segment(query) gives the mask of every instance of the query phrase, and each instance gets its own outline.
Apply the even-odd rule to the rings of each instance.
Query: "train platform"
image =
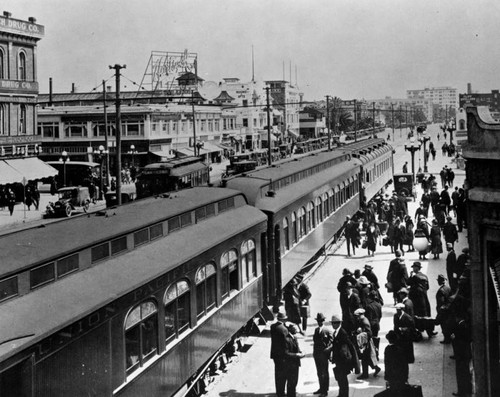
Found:
[[[341,315],[338,292],[336,286],[344,268],[363,270],[365,264],[372,265],[381,285],[385,283],[389,263],[394,257],[389,247],[379,245],[374,256],[368,256],[366,250],[358,249],[354,256],[348,257],[345,244],[341,244],[327,254],[327,258],[308,277],[307,282],[312,294],[310,302],[311,316],[305,335],[299,338],[299,344],[306,357],[302,358],[297,392],[298,396],[311,397],[318,388],[318,383],[314,361],[312,354],[314,330],[316,326],[314,319],[318,312],[323,312],[328,320],[334,314]],[[207,397],[246,397],[271,396],[275,395],[273,362],[270,358],[270,322],[259,336],[249,338],[248,343],[250,347],[245,353],[238,353],[227,366],[208,386]],[[409,383],[421,385],[424,397],[446,397],[457,391],[454,360],[450,358],[453,354],[451,345],[439,343],[444,339],[438,326],[438,335],[432,338],[425,336],[421,342],[415,343],[415,363],[410,365]],[[393,297],[382,287],[381,292],[384,300],[383,315],[381,322],[380,365],[382,372],[375,378],[371,369],[369,379],[358,380],[356,374],[349,375],[350,397],[364,397],[373,396],[386,388],[384,377],[383,352],[387,344],[385,335],[393,327]],[[438,274],[446,274],[445,265],[446,251],[437,260],[432,259],[432,255],[428,255],[429,260],[422,260],[422,271],[428,276],[430,287],[428,295],[431,304],[432,316],[436,315],[435,295],[438,288],[437,279]],[[456,175],[455,185],[462,186],[465,176],[465,171],[457,170],[451,158],[441,154],[440,147],[444,141],[437,142],[438,125],[431,125],[427,130],[438,151],[436,158],[428,163],[429,172],[436,174],[445,166],[453,167]],[[405,161],[411,162],[410,154],[404,151],[405,138],[399,139],[399,130],[395,132],[396,141],[392,143],[395,149],[395,172],[399,172]],[[330,366],[330,386],[328,395],[334,397],[338,395],[338,386]],[[458,255],[467,244],[467,228],[459,236],[459,241],[455,248]],[[406,252],[404,256],[409,271],[412,262],[418,260],[418,252]],[[418,205],[418,200],[409,202],[409,213],[413,216]],[[421,187],[417,186],[418,195],[421,196]],[[392,186],[388,187],[388,193],[392,193]]]

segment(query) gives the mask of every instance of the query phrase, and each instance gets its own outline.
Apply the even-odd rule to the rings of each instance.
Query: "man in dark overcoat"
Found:
[[[285,345],[286,337],[289,333],[287,327],[284,325],[287,318],[283,311],[279,311],[277,314],[275,323],[271,325],[270,329],[271,339],[271,352],[270,356],[273,360],[275,365],[275,385],[277,397],[284,397],[285,395],[286,376],[285,359]]]
[[[429,283],[428,278],[425,274],[421,272],[421,263],[417,261],[412,264],[412,273],[408,279],[409,295],[410,299],[413,301],[414,307],[415,323],[417,329],[426,331],[429,337],[435,336],[437,334],[434,330],[434,323],[428,319],[431,315],[431,309],[429,300],[427,294],[429,287]]]
[[[315,330],[313,337],[313,356],[315,363],[319,384],[319,389],[313,394],[318,394],[322,397],[326,396],[328,394],[330,378],[329,375],[329,358],[331,354],[333,338],[333,334],[332,330],[324,325],[326,319],[323,313],[318,313],[316,319],[318,326]]]
[[[452,218],[449,216],[447,216],[447,220],[443,227],[443,233],[445,240],[446,244],[450,243],[454,248],[454,243],[457,242],[458,244],[458,233],[456,225],[452,223]]]
[[[299,327],[297,324],[291,323],[288,329],[289,333],[285,338],[284,365],[286,377],[286,383],[287,397],[296,397],[296,387],[298,382],[300,363],[301,358],[305,356],[300,349],[296,336],[299,331]]]
[[[450,287],[453,293],[456,291],[458,284],[458,278],[455,272],[456,270],[456,264],[457,258],[452,244],[448,243],[447,242],[446,246],[448,253],[446,260],[446,270],[449,282]]]
[[[405,354],[406,360],[409,363],[414,363],[415,360],[414,353],[413,339],[416,331],[414,322],[411,316],[410,316],[404,312],[404,303],[398,303],[395,305],[396,313],[393,318],[394,330],[398,336],[398,344],[403,350]]]
[[[349,397],[349,389],[348,376],[354,367],[354,360],[357,360],[356,353],[347,333],[342,326],[342,322],[339,317],[334,315],[331,321],[333,329],[333,336],[331,360],[334,365],[333,371],[339,386],[339,393],[338,397]]]

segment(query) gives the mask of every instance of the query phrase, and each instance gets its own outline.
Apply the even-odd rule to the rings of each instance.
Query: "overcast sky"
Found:
[[[236,77],[248,82],[252,76],[252,44],[255,56],[255,78],[266,80],[275,80],[290,79],[304,92],[306,100],[323,99],[325,95],[339,96],[344,99],[376,99],[386,97],[405,97],[406,90],[449,85],[464,94],[469,81],[474,91],[485,92],[500,88],[500,0],[186,0],[1,0],[1,11],[10,11],[13,18],[26,20],[32,15],[45,29],[45,36],[38,44],[38,77],[41,93],[48,93],[48,78],[53,77],[54,92],[69,92],[74,82],[79,92],[90,91],[114,74],[107,65],[126,64],[122,89],[131,90],[135,87],[129,80],[140,84],[152,51],[193,52],[198,54],[198,73],[204,80],[220,82],[224,77]]]

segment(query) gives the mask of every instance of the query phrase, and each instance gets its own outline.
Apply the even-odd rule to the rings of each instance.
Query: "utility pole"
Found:
[[[405,108],[405,116],[406,124],[406,128],[409,129],[408,122],[408,106],[406,103]]]
[[[372,138],[374,138],[375,134],[375,102],[373,102],[372,107],[372,123],[373,129],[372,134]]]
[[[120,94],[120,70],[126,68],[126,65],[115,64],[114,66],[109,65],[109,68],[115,70],[116,94],[115,107],[116,105],[116,151],[117,155],[116,160],[116,189],[117,205],[121,205],[122,201],[121,196],[121,120],[120,101],[121,103]]]
[[[196,132],[196,117],[194,103],[194,92],[193,90],[191,94],[192,98],[192,107],[193,127],[193,150],[194,156],[197,156],[197,151]]]
[[[108,123],[107,114],[106,89],[105,82],[104,79],[102,83],[103,87],[103,99],[104,113],[105,135],[105,143],[106,159],[105,163],[106,167],[106,186],[109,186],[110,164],[109,152],[108,137]]]
[[[391,102],[391,106],[392,122],[392,129],[393,137],[393,141],[395,141],[394,123],[394,107],[392,103]]]
[[[399,113],[400,129],[400,139],[402,136],[402,106],[400,103],[399,108]]]
[[[329,95],[326,95],[326,123],[328,139],[328,151],[332,150],[331,149],[331,136],[330,132],[329,113]]]
[[[272,164],[272,160],[271,139],[271,131],[270,104],[270,87],[265,87],[266,93],[266,105],[267,119],[268,139],[268,165],[271,166]]]
[[[354,100],[354,113],[355,131],[355,142],[357,142],[357,100]]]

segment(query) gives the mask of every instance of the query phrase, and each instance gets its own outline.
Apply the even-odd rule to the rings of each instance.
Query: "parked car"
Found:
[[[83,187],[79,186],[77,187],[66,187],[58,190],[58,199],[55,203],[50,201],[46,209],[46,216],[61,216],[63,215],[67,217],[71,216],[74,211],[82,211],[87,212],[89,208],[91,200],[88,187]]]

